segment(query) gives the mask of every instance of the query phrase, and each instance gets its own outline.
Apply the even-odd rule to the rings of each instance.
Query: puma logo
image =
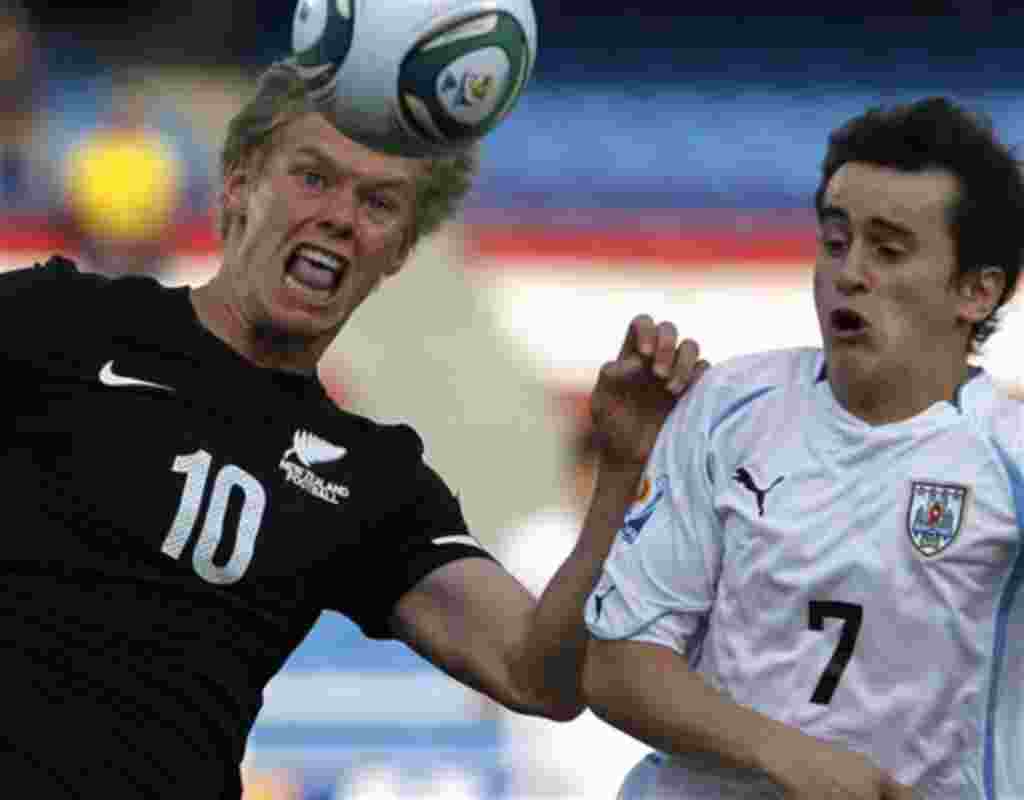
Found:
[[[784,480],[784,476],[778,476],[767,488],[762,489],[757,486],[748,470],[743,467],[739,467],[733,476],[733,480],[739,483],[754,494],[756,499],[759,517],[764,515],[764,504],[766,496],[772,489]]]

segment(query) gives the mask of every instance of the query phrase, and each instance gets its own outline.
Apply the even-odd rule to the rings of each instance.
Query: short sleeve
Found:
[[[703,631],[703,622],[712,605],[721,561],[721,528],[713,509],[709,464],[707,375],[679,403],[662,430],[645,472],[644,482],[616,538],[600,578],[585,607],[586,624],[595,638],[649,642],[664,645],[685,656],[689,641]]]
[[[332,606],[354,620],[368,637],[389,638],[393,635],[388,622],[395,605],[404,594],[429,573],[449,562],[468,557],[494,558],[471,534],[457,498],[439,475],[418,456],[402,482],[395,476],[387,483],[398,491],[389,498],[389,507],[382,510],[376,533],[366,552],[368,557],[360,602],[356,605]],[[408,433],[419,441],[411,429],[405,428]]]

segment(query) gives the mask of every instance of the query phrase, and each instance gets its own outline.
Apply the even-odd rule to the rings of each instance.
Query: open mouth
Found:
[[[302,291],[320,299],[326,299],[337,289],[348,266],[347,260],[327,251],[307,245],[303,245],[297,248],[287,261],[285,271],[285,284],[290,288]]]
[[[840,337],[846,337],[859,335],[867,330],[868,326],[867,320],[858,313],[849,309],[836,309],[830,313],[830,320],[833,332]]]

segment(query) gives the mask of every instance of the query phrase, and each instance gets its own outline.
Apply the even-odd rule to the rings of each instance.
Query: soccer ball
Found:
[[[537,46],[536,22],[531,0],[298,0],[292,26],[292,62],[306,81],[321,108],[343,133],[367,146],[387,153],[417,157],[449,153],[484,137],[512,110],[533,70]]]

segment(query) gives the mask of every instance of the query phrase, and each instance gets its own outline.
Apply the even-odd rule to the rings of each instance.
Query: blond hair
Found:
[[[272,65],[261,76],[255,96],[230,120],[221,154],[222,178],[247,161],[259,169],[272,149],[273,133],[302,115],[321,111],[308,85],[286,60]],[[411,243],[434,232],[457,213],[479,169],[479,144],[474,145],[450,155],[427,157],[416,181],[416,208]],[[226,237],[235,217],[221,205],[218,211],[218,225],[222,239]]]

